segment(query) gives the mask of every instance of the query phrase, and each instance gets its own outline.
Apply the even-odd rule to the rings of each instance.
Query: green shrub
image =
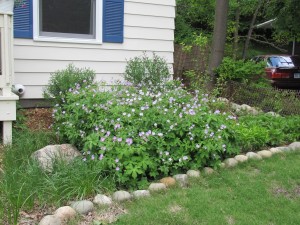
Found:
[[[44,91],[44,97],[49,100],[55,104],[61,104],[64,100],[64,96],[65,96],[68,91],[69,93],[70,88],[76,88],[76,86],[80,86],[82,87],[87,86],[93,84],[95,77],[95,73],[91,70],[86,68],[82,69],[75,67],[73,64],[69,64],[67,68],[63,70],[59,70],[51,74],[51,76],[48,85]]]
[[[156,179],[164,175],[172,174],[192,168],[200,168],[206,166],[216,167],[225,156],[232,155],[238,151],[234,144],[234,136],[235,118],[227,113],[222,113],[218,110],[210,111],[209,104],[214,104],[204,95],[191,95],[180,87],[171,86],[160,92],[150,92],[145,88],[139,89],[127,86],[108,91],[99,92],[90,88],[83,88],[77,92],[67,93],[65,105],[55,107],[55,127],[59,135],[85,151],[87,161],[100,160],[104,170],[109,171],[107,176],[115,176],[121,184],[128,186],[143,185],[147,180]]]
[[[169,70],[166,60],[160,57],[153,53],[152,59],[145,54],[143,56],[134,58],[129,60],[126,67],[124,76],[125,80],[131,83],[136,86],[144,86],[150,88],[150,87],[155,88],[160,88],[169,80],[171,76]]]
[[[218,75],[217,82],[218,84],[222,84],[225,82],[230,80],[237,81],[245,82],[250,81],[264,81],[264,76],[265,72],[264,67],[265,69],[265,64],[263,63],[256,63],[252,61],[235,60],[231,58],[227,57],[225,57],[222,62],[221,65],[217,68],[216,72]]]

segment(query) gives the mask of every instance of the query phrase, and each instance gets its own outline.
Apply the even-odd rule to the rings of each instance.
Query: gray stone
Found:
[[[188,170],[187,172],[187,176],[190,177],[200,177],[200,171],[196,170]]]
[[[108,205],[112,204],[112,199],[109,197],[105,195],[99,194],[98,194],[94,197],[93,202],[94,203],[98,205]]]
[[[248,152],[247,154],[246,152],[246,155],[248,158],[249,159],[261,160],[263,158],[261,156],[256,153],[252,152]]]
[[[150,191],[148,190],[138,190],[136,191],[135,191],[132,193],[134,198],[138,198],[149,197],[150,195]]]
[[[53,215],[48,215],[44,217],[39,223],[39,225],[61,225],[62,223],[61,219]]]
[[[263,158],[270,158],[272,156],[272,152],[267,150],[263,150],[256,153],[261,156]]]
[[[290,144],[289,147],[290,149],[294,151],[299,150],[300,150],[300,142],[294,142]]]
[[[174,175],[173,177],[178,183],[181,187],[187,187],[188,185],[188,176],[185,174],[176,174],[178,175]]]
[[[224,162],[221,162],[220,164],[220,168],[225,168],[226,166]]]
[[[79,213],[85,215],[94,210],[94,206],[92,202],[87,200],[83,200],[81,201],[77,201],[72,203],[71,206],[71,207]]]
[[[64,144],[60,145],[49,145],[41,149],[34,152],[31,156],[33,159],[37,160],[42,169],[51,172],[53,168],[53,162],[56,160],[62,160],[68,162],[72,160],[76,157],[81,155],[81,154],[73,145],[67,144]]]
[[[148,189],[151,191],[161,191],[166,190],[166,185],[163,183],[151,183]]]
[[[272,154],[276,154],[284,152],[283,151],[277,147],[278,148],[272,148],[268,151],[272,152]]]
[[[213,174],[214,173],[214,169],[213,169],[209,167],[205,167],[204,169],[204,173],[207,175]]]
[[[217,99],[217,100],[223,102],[228,103],[230,101],[226,98],[220,97],[218,98]]]
[[[112,199],[115,201],[119,202],[126,201],[131,199],[131,194],[129,192],[125,191],[117,191],[113,194]]]
[[[292,151],[292,149],[287,146],[284,146],[280,147],[275,147],[278,149],[282,151],[283,152]]]
[[[276,113],[271,111],[272,112],[267,112],[266,115],[274,116],[275,117],[279,117],[280,115]]]
[[[225,167],[229,168],[234,167],[238,164],[238,161],[236,159],[232,158],[229,158],[225,160],[224,159]]]
[[[231,103],[231,108],[237,112],[241,111],[241,106],[240,105],[235,103]]]
[[[244,162],[248,160],[248,157],[244,155],[238,155],[234,157],[237,161],[241,163]]]
[[[54,214],[55,216],[61,219],[61,221],[63,221],[71,219],[75,217],[76,216],[76,212],[72,207],[68,206],[64,206],[59,208],[54,212]]]

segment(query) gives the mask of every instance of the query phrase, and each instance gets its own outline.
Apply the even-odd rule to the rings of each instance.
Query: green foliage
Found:
[[[36,206],[36,203],[39,203],[39,207],[44,207],[44,204],[60,206],[67,203],[68,201],[76,199],[87,198],[100,192],[114,189],[114,182],[113,177],[108,178],[103,176],[104,172],[98,162],[90,162],[89,164],[82,162],[81,158],[75,160],[68,164],[57,162],[54,163],[53,171],[50,173],[43,171],[36,162],[31,159],[31,154],[35,151],[47,145],[56,143],[54,139],[53,133],[37,132],[31,132],[27,130],[14,133],[18,137],[14,139],[13,145],[5,148],[3,160],[3,167],[0,171],[0,224],[17,224],[20,210],[29,210]]]
[[[93,83],[95,78],[95,73],[91,70],[86,68],[82,69],[76,67],[72,64],[70,64],[67,68],[63,70],[59,70],[51,74],[51,76],[48,85],[44,91],[44,97],[49,100],[55,104],[60,104],[64,101],[64,97],[71,87],[73,87],[77,85],[84,86],[85,86],[89,85]],[[57,97],[59,96],[60,98]]]
[[[262,79],[262,78],[265,73],[265,65],[262,61],[262,63],[256,63],[252,61],[235,60],[231,58],[227,57],[225,57],[222,62],[220,66],[217,68],[216,72],[218,75],[218,83],[221,84],[229,80],[234,81],[248,82],[249,81],[258,80]]]
[[[156,88],[161,88],[170,78],[170,74],[168,66],[166,60],[153,53],[152,59],[145,54],[143,56],[134,58],[129,60],[126,67],[124,76],[126,81],[128,81],[136,86],[142,86]]]
[[[89,87],[83,88],[78,92],[71,92],[67,94],[65,104],[55,108],[55,128],[61,137],[84,149],[87,161],[96,160],[102,161],[103,169],[109,172],[106,176],[115,176],[121,184],[128,186],[139,186],[144,184],[147,179],[156,179],[163,175],[167,175],[193,168],[199,168],[205,166],[218,166],[220,162],[226,155],[230,155],[238,151],[234,144],[234,136],[235,118],[226,113],[222,113],[218,110],[210,112],[210,104],[215,104],[205,95],[197,95],[193,96],[181,88],[172,85],[161,92],[152,92],[145,88],[139,89],[132,87],[121,87],[108,91],[99,92]]]
[[[252,116],[251,115],[240,117],[239,121],[239,125],[236,131],[237,135],[237,139],[243,151],[256,150],[260,149],[264,146],[277,146],[282,145],[288,142],[292,142],[300,139],[300,133],[296,130],[300,128],[292,124],[298,124],[300,121],[300,116],[277,117],[264,114],[260,115]]]
[[[276,20],[274,24],[276,31],[276,37],[280,37],[284,35],[285,39],[279,39],[284,42],[293,40],[296,37],[299,41],[300,37],[300,22],[298,18],[300,17],[300,2],[297,0],[277,0],[275,1],[271,1],[268,3],[267,14],[271,17],[272,15],[272,19],[276,17]]]

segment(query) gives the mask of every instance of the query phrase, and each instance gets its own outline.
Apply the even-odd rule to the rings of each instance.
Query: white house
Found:
[[[175,0],[23,0],[23,4],[14,9],[14,48],[13,52],[14,58],[15,83],[24,85],[26,89],[21,99],[41,99],[43,88],[48,82],[51,72],[64,68],[71,63],[78,67],[87,67],[95,71],[97,80],[105,80],[109,82],[112,78],[121,78],[126,66],[126,60],[143,54],[143,52],[154,52],[158,55],[164,57],[172,69],[174,45],[173,47],[174,36]]]

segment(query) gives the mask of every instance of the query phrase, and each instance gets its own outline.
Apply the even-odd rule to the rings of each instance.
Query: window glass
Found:
[[[295,56],[289,57],[291,56],[277,56],[275,57],[270,57],[268,60],[273,67],[296,67],[300,66],[300,61],[299,57]]]
[[[40,35],[50,36],[74,37],[95,38],[95,0],[40,0],[40,4],[39,8],[40,12]]]

